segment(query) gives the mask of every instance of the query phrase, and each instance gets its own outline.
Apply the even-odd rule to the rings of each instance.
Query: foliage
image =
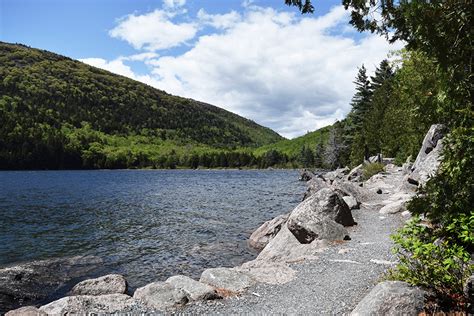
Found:
[[[377,174],[384,171],[384,164],[376,162],[374,163],[367,163],[363,165],[362,172],[363,179],[366,180],[370,179],[373,175]]]
[[[449,239],[440,238],[436,230],[421,223],[419,219],[412,220],[396,234],[392,236],[396,244],[394,248],[394,253],[398,255],[400,262],[398,266],[389,272],[392,279],[401,279],[415,285],[420,285],[432,290],[447,304],[452,307],[453,303],[462,299],[463,293],[464,280],[474,271],[469,264],[470,258],[470,254],[465,248]],[[470,220],[470,224],[474,224],[474,215]],[[474,237],[471,232],[471,242],[474,241]]]
[[[95,167],[105,165],[107,153],[112,155],[110,159],[120,161],[119,166],[134,167],[137,163],[134,158],[124,158],[124,154],[112,153],[109,147],[114,137],[128,138],[132,144],[137,136],[146,148],[142,148],[139,155],[148,157],[141,160],[154,160],[167,153],[157,151],[162,147],[187,147],[214,148],[224,152],[243,147],[255,147],[276,142],[282,139],[278,134],[251,121],[219,108],[189,99],[176,97],[133,80],[98,69],[56,54],[19,45],[0,43],[0,118],[2,123],[0,127],[0,169],[49,169]],[[147,147],[158,145],[154,151]]]

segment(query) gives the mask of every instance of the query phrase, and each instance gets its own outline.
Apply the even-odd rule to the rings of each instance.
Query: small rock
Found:
[[[164,310],[168,308],[180,306],[184,305],[189,301],[185,292],[181,290],[176,288],[172,285],[168,283],[162,282],[155,282],[147,285],[136,290],[132,297],[142,302],[147,306],[156,309],[160,310]]]
[[[407,210],[405,212],[404,210],[401,214],[402,216],[407,218],[411,217],[411,212]]]
[[[403,200],[399,200],[386,205],[379,210],[379,213],[382,214],[394,214],[405,211],[406,210],[405,206],[406,202]]]
[[[39,310],[37,307],[33,306],[26,306],[13,310],[12,310],[6,313],[5,316],[46,316],[47,314]]]
[[[426,292],[405,282],[393,281],[386,281],[378,284],[363,298],[352,312],[351,315],[417,315],[424,309],[424,300]]]
[[[345,201],[348,206],[350,210],[357,209],[359,209],[361,203],[356,200],[353,196],[343,196],[343,200]]]
[[[253,285],[256,282],[246,274],[231,268],[212,268],[204,271],[201,276],[200,282],[207,284],[216,288],[221,289],[227,290],[231,292],[238,293],[243,291],[247,288]]]
[[[127,283],[125,279],[122,275],[114,274],[111,274],[94,279],[91,279],[83,281],[74,286],[69,295],[94,295],[117,294],[125,294],[127,289]]]
[[[340,249],[338,252],[338,254],[345,254],[351,251],[351,249],[347,248],[342,248],[344,249]]]
[[[165,283],[169,283],[177,289],[184,291],[190,300],[209,300],[216,299],[220,298],[215,289],[207,284],[204,284],[186,276],[180,275],[176,275],[178,276],[173,276],[167,279]]]

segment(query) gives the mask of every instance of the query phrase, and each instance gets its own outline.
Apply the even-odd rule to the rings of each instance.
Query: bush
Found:
[[[363,180],[367,180],[371,178],[372,176],[381,172],[384,171],[384,164],[380,163],[368,163],[370,164],[365,164],[363,167],[362,174],[363,172]]]
[[[438,233],[437,229],[421,223],[420,219],[414,219],[401,229],[392,238],[395,242],[394,253],[398,255],[400,264],[389,272],[389,279],[402,280],[414,285],[421,286],[433,291],[438,300],[446,307],[450,309],[457,305],[462,305],[464,300],[463,295],[463,286],[465,281],[473,272],[472,267],[469,263],[470,259],[470,253],[463,247],[455,243],[449,238],[445,238],[437,237]],[[474,220],[474,216],[470,222],[472,224]],[[464,223],[460,225],[465,225],[468,223]]]

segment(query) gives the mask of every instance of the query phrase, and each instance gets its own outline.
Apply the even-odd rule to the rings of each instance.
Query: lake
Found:
[[[197,278],[206,267],[234,266],[255,258],[257,253],[247,246],[247,238],[261,223],[283,213],[291,211],[301,200],[306,185],[298,180],[298,172],[293,170],[101,170],[97,171],[22,171],[0,172],[0,266],[39,259],[81,255],[95,255],[105,260],[101,273],[115,272],[125,275],[132,289],[154,281],[163,280],[172,275],[183,274]]]

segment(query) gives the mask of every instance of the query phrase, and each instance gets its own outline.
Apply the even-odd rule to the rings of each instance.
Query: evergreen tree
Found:
[[[352,109],[350,115],[354,124],[357,129],[361,128],[365,115],[369,108],[372,95],[371,83],[367,75],[365,66],[363,64],[359,69],[356,79],[354,83],[356,86],[356,92],[352,99],[351,103]]]
[[[380,65],[376,68],[374,76],[369,77],[371,81],[370,84],[370,89],[372,93],[372,94],[379,88],[388,80],[392,78],[394,76],[394,72],[390,64],[387,59],[385,59],[380,62]]]

